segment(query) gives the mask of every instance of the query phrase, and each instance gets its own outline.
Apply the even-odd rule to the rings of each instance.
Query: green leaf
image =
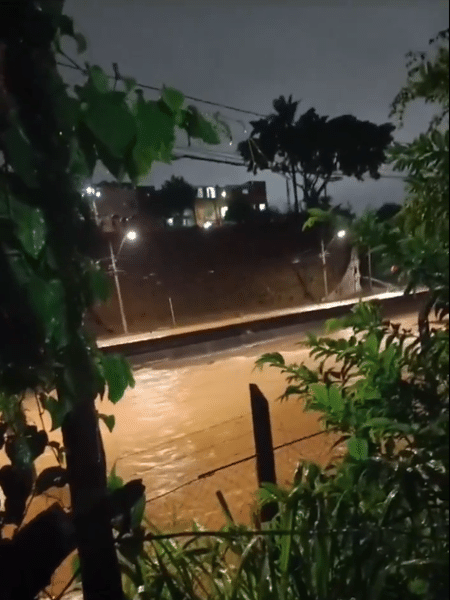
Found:
[[[81,147],[78,138],[73,136],[69,143],[70,154],[69,163],[69,169],[72,174],[78,181],[80,188],[83,182],[92,176],[93,170],[88,162],[88,158]]]
[[[257,490],[257,495],[261,503],[271,502],[275,500],[279,501],[283,501],[287,499],[288,493],[283,489],[276,484],[273,483],[263,482],[261,487]]]
[[[390,428],[393,422],[392,419],[387,418],[383,417],[377,417],[379,418],[374,418],[370,419],[365,423],[363,427],[366,428]]]
[[[81,122],[77,129],[77,142],[73,147],[78,147],[83,155],[83,159],[79,159],[84,165],[85,163],[89,172],[92,176],[97,160],[96,139],[85,123]]]
[[[104,354],[102,357],[102,364],[105,378],[108,385],[108,399],[115,404],[123,397],[124,393],[128,386],[134,387],[134,379],[130,368],[125,358],[119,355],[108,355]]]
[[[174,131],[175,123],[174,117],[167,112],[162,110],[157,102],[151,101],[146,102],[142,99],[137,102],[137,142],[133,150],[133,158],[135,162],[138,175],[143,176],[148,173],[154,161],[162,159],[161,157],[167,158],[167,152],[172,150],[175,140],[175,135]]]
[[[220,112],[216,112],[213,116],[215,121],[219,126],[222,131],[229,141],[232,141],[233,138],[230,126],[228,124],[221,115]],[[238,121],[243,125],[243,126],[245,130],[245,125],[242,121]]]
[[[79,33],[76,33],[72,36],[75,41],[77,45],[77,53],[80,54],[86,52],[87,48],[87,44],[86,39],[83,35]]]
[[[134,530],[138,528],[141,524],[143,520],[145,512],[146,504],[146,500],[144,495],[142,495],[132,508],[131,513],[131,529]]]
[[[321,600],[325,600],[329,597],[328,594],[330,570],[328,545],[326,536],[322,534],[316,534],[314,546],[314,560],[313,567],[315,578],[315,586],[317,590],[317,597]]]
[[[172,112],[176,113],[180,109],[183,104],[184,100],[184,95],[180,92],[172,88],[168,87],[163,87],[161,98],[165,103],[171,110]]]
[[[34,158],[34,152],[29,141],[22,130],[16,118],[13,125],[9,127],[3,137],[3,141],[9,162],[18,176],[22,179],[27,186],[32,188],[36,188],[38,184],[36,166]]]
[[[108,490],[112,492],[116,490],[120,489],[124,487],[124,483],[123,479],[119,476],[117,475],[116,470],[116,466],[115,463],[108,477],[107,484],[107,486]]]
[[[98,414],[99,419],[103,421],[110,432],[112,432],[114,428],[115,424],[115,419],[114,415],[110,415]]]
[[[37,316],[44,327],[48,341],[54,338],[60,349],[68,344],[68,335],[66,317],[66,311],[64,287],[61,281],[55,279],[48,282],[35,276],[29,283],[28,290],[29,298]]]
[[[45,408],[49,413],[52,420],[51,431],[53,431],[60,428],[65,418],[70,411],[70,405],[64,399],[57,400],[51,397],[47,397],[44,401]]]
[[[89,276],[89,285],[93,296],[95,301],[106,302],[110,296],[112,289],[112,284],[106,272],[102,269],[100,265],[93,265],[90,269],[88,274]]]
[[[58,19],[58,26],[61,32],[61,34],[66,35],[70,37],[74,37],[74,26],[73,19],[68,16],[64,14],[61,14]]]
[[[365,347],[369,350],[371,354],[378,355],[379,351],[379,342],[376,333],[371,333],[367,338],[365,341]]]
[[[363,461],[368,459],[369,455],[369,449],[368,440],[361,438],[353,437],[348,440],[347,445],[348,451],[350,456],[355,459]]]
[[[420,596],[427,596],[429,589],[429,585],[427,581],[422,579],[417,578],[412,581],[408,583],[408,588],[411,593]]]
[[[76,554],[73,559],[72,562],[72,574],[74,577],[76,582],[77,581],[81,581],[81,573],[80,560],[78,554]]]
[[[38,257],[45,244],[46,240],[47,232],[45,220],[42,211],[38,208],[34,208],[12,197],[10,205],[12,217],[16,226],[16,236],[20,241],[24,250],[35,259]]]
[[[5,445],[5,452],[12,464],[20,469],[29,469],[33,462],[33,455],[29,445],[26,439],[22,437],[8,440]]]
[[[346,326],[344,319],[334,318],[326,321],[325,328],[326,332],[329,333],[333,333],[342,329]]]
[[[98,140],[96,140],[95,146],[96,150],[96,154],[100,160],[108,170],[117,180],[121,181],[124,177],[126,173],[126,170],[123,158],[119,158],[115,156],[111,153],[107,147]],[[125,160],[126,163],[126,157]]]
[[[220,137],[212,124],[204,117],[201,114],[195,106],[189,106],[185,113],[185,117],[181,127],[187,131],[190,137],[200,139],[208,144],[216,145],[221,143]]]
[[[109,79],[101,67],[95,65],[90,67],[89,71],[89,75],[96,90],[102,94],[104,94],[110,91]]]
[[[312,392],[315,399],[321,404],[325,407],[329,405],[329,394],[328,387],[324,384],[318,383],[316,384],[311,384],[309,387]]]
[[[68,477],[67,470],[59,466],[54,466],[46,469],[40,473],[35,483],[35,490],[37,495],[42,494],[52,487],[56,487],[61,488],[65,486],[68,482]]]
[[[345,408],[345,401],[340,390],[336,386],[332,386],[328,388],[329,401],[329,405],[332,410],[337,413],[342,413]]]
[[[137,83],[135,79],[130,77],[125,77],[120,80],[124,83],[124,84],[127,94],[129,93],[136,88]]]
[[[107,93],[97,93],[99,95],[91,100],[83,117],[86,124],[94,135],[108,150],[115,158],[123,158],[127,149],[130,145],[136,135],[136,124],[134,118],[124,100],[123,96],[118,92],[109,92]]]
[[[48,437],[46,431],[39,431],[36,426],[28,426],[25,431],[25,439],[28,444],[32,457],[33,461],[40,456],[44,452],[48,442]]]
[[[262,369],[265,364],[267,364],[270,366],[278,367],[280,368],[285,366],[285,361],[283,356],[277,352],[272,353],[267,353],[258,358],[255,364],[258,368]]]

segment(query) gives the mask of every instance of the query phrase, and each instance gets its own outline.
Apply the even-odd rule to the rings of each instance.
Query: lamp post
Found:
[[[135,241],[138,236],[136,231],[130,230],[124,235],[118,250],[117,255],[114,255],[113,247],[111,241],[109,241],[110,254],[112,270],[116,289],[118,298],[120,314],[122,322],[123,329],[125,334],[129,333],[128,332],[128,327],[124,307],[120,286],[117,267],[116,260],[120,253],[125,242],[126,241]]]
[[[325,298],[327,298],[329,293],[328,283],[327,264],[327,259],[326,261],[327,253],[325,247],[324,240],[322,236],[321,241],[321,254],[320,254],[322,261]],[[342,239],[346,237],[348,231],[341,229],[336,233],[330,241],[329,244],[333,242],[336,237]]]

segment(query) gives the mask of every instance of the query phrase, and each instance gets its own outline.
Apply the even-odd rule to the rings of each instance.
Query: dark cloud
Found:
[[[172,85],[187,94],[263,113],[270,112],[273,98],[282,94],[301,99],[300,110],[305,111],[313,105],[319,113],[332,116],[347,113],[379,123],[388,121],[389,105],[405,78],[405,55],[407,51],[425,49],[429,38],[448,25],[448,2],[433,0],[424,1],[346,2],[265,1],[191,2],[128,0],[97,0],[93,1],[67,0],[66,9],[90,42],[86,59],[112,72],[112,62],[118,62],[122,73],[153,86]],[[183,160],[171,166],[157,165],[148,180],[157,186],[173,173],[181,175],[194,184],[220,184],[245,182],[250,177],[244,168]],[[329,188],[329,192],[339,202],[351,201],[358,210],[370,203],[401,200],[403,187],[399,181],[386,179],[365,185],[347,181]],[[408,140],[426,127],[430,111],[418,106],[411,112],[404,129],[396,133],[399,139]],[[278,176],[262,172],[257,178],[266,180],[271,201],[279,203],[286,197],[284,181]],[[237,143],[245,135],[242,126],[231,120]],[[223,115],[248,121],[249,117],[223,109]],[[235,146],[223,145],[218,150],[228,153],[234,152]]]

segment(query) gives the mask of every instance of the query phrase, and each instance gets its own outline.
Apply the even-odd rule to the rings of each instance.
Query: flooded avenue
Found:
[[[261,371],[254,368],[255,360],[265,352],[280,351],[288,362],[305,362],[313,367],[307,348],[299,344],[299,335],[203,357],[143,364],[134,368],[136,384],[116,406],[105,399],[97,404],[100,413],[115,415],[116,424],[112,434],[101,423],[109,470],[115,463],[117,472],[125,481],[142,477],[149,500],[166,493],[204,473],[254,454],[254,446],[250,406],[249,383],[256,383],[270,402],[274,443],[276,446],[319,432],[321,427],[316,414],[303,412],[301,403],[295,400],[284,402],[277,400],[286,387],[285,378],[278,370],[266,367]],[[330,443],[325,436],[320,436],[299,447],[292,447],[291,454],[298,452],[298,458],[326,462]],[[236,488],[256,489],[254,462],[249,460],[239,472],[222,471],[222,475],[233,480]],[[291,461],[287,469],[277,455],[277,465],[281,482],[291,479],[295,465]],[[148,506],[154,520],[158,523],[162,506],[150,502]],[[49,453],[39,459],[37,468],[41,469],[54,462],[53,456]],[[211,490],[211,502],[217,504],[214,487],[221,488],[219,473]],[[414,323],[412,314],[402,317],[402,323],[411,327]],[[30,419],[37,421],[33,404],[30,404]],[[205,515],[204,508],[198,505],[198,518]],[[192,498],[193,489],[186,488],[186,495]],[[195,510],[193,506],[188,515],[194,517]]]
[[[304,362],[313,367],[308,349],[301,345],[297,335],[204,357],[144,364],[134,368],[136,384],[116,406],[105,399],[97,405],[100,413],[115,415],[116,424],[112,434],[101,424],[109,471],[115,464],[117,473],[126,481],[141,478],[146,487],[147,517],[161,528],[189,526],[193,519],[210,528],[222,526],[224,522],[216,494],[218,490],[222,491],[234,516],[240,521],[248,522],[257,482],[254,459],[222,470],[211,476],[195,481],[199,475],[253,455],[254,446],[250,406],[249,383],[256,383],[270,402],[274,445],[278,446],[321,431],[318,415],[304,412],[300,401],[279,402],[279,398],[286,386],[285,378],[278,370],[266,367],[261,371],[254,369],[255,361],[262,353],[280,351],[288,362]],[[282,486],[291,481],[297,463],[302,460],[312,460],[324,464],[329,460],[332,441],[326,434],[276,451],[277,479]],[[40,499],[31,506],[27,520],[56,499],[68,505],[68,492],[53,489],[46,499]],[[56,463],[53,455],[48,451],[36,461],[38,471]],[[55,576],[55,589],[59,589],[68,576],[68,562]],[[31,400],[28,409],[29,419],[39,425],[41,421]],[[413,327],[415,316],[407,314],[400,318],[404,326]],[[50,424],[44,414],[47,430]]]

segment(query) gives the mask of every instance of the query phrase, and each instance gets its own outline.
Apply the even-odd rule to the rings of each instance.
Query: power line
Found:
[[[244,109],[207,100],[192,96],[184,95],[185,98],[193,101],[234,111],[249,115],[265,118],[267,115]],[[87,76],[87,71],[80,66],[68,56],[64,55],[73,64],[69,64],[57,61],[57,65],[62,67],[80,71]],[[160,92],[162,88],[140,83],[136,83],[137,87],[154,91]],[[121,77],[116,75],[107,75],[108,78],[116,81],[122,79]]]
[[[201,156],[190,154],[184,154],[174,157],[174,161],[175,160],[186,158],[196,160],[226,164],[233,166],[246,166],[246,162],[235,162],[232,160],[235,156],[224,153],[214,152],[209,152],[201,150],[200,151],[207,155],[210,155],[211,157],[215,156],[218,158],[209,158]],[[380,178],[385,179],[390,179],[405,180],[407,176],[402,175],[390,174],[386,174],[380,173]],[[176,147],[175,151],[185,150],[180,148],[178,150]],[[223,159],[230,158],[231,160],[227,161]],[[335,174],[340,176],[339,171]],[[191,151],[195,152],[198,151],[194,149]],[[282,175],[282,173],[276,173]]]
[[[184,95],[185,98],[194,101],[231,110],[242,113],[262,117],[268,116],[256,112],[206,100],[192,96]],[[235,166],[246,166],[244,162],[240,162],[226,161],[222,159],[207,158],[185,154],[173,158],[176,160],[185,158]],[[63,54],[71,64],[64,63],[57,60],[57,65],[79,71],[85,75],[89,73],[79,65],[70,57],[64,53]],[[210,152],[200,149],[188,149],[191,151],[203,152],[205,154],[215,155],[232,159],[234,156],[228,153],[222,152]],[[162,90],[158,87],[136,82],[137,87],[159,92]],[[116,62],[114,64],[115,75],[110,75],[106,74],[108,78],[117,81],[122,79],[119,73]],[[405,176],[390,174],[379,174],[382,178],[405,179]],[[256,148],[261,152],[256,140],[250,140],[255,143]],[[236,121],[239,123],[245,127],[241,121]],[[182,150],[181,148],[177,149],[174,150]]]
[[[243,163],[227,161],[219,159],[209,158],[191,155],[184,154],[184,155],[177,156],[173,158],[173,160],[177,160],[186,158],[196,160],[216,163],[228,165],[233,166],[237,166],[244,167],[246,163]]]

